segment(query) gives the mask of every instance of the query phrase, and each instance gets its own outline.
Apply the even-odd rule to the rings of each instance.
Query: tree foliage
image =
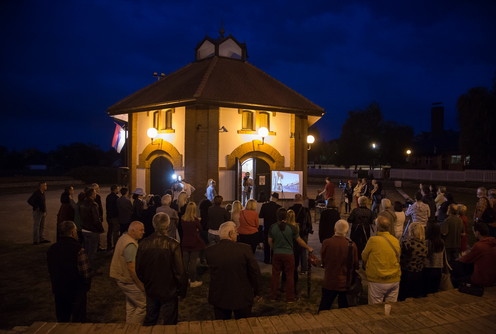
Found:
[[[400,165],[405,159],[404,152],[411,145],[413,137],[413,130],[410,126],[400,125],[391,121],[384,121],[379,105],[377,103],[373,103],[363,110],[350,111],[348,119],[344,123],[341,136],[339,140],[338,157],[339,163],[346,166],[358,164],[371,164],[375,165],[382,164]],[[376,143],[376,149],[372,148],[372,143]]]
[[[481,169],[496,169],[496,140],[496,95],[494,91],[491,91],[484,87],[476,87],[471,89],[466,93],[459,97],[457,104],[458,119],[460,128],[460,149],[463,155],[470,155],[470,168]]]

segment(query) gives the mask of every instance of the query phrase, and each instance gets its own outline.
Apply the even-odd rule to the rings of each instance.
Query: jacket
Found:
[[[382,283],[388,283],[399,282],[401,277],[401,271],[399,259],[399,255],[401,251],[399,241],[388,232],[378,232],[378,235],[370,237],[362,253],[362,258],[365,263],[366,261],[366,270],[367,280],[371,282]],[[390,241],[393,246],[392,246],[383,238],[385,237]],[[392,249],[396,248],[396,252]],[[396,254],[397,251],[398,257]]]
[[[470,280],[474,284],[482,286],[491,286],[496,285],[496,238],[487,236],[476,242],[470,252],[460,258],[459,261],[465,263],[474,263],[474,270]]]
[[[254,296],[261,294],[261,288],[262,280],[260,270],[257,262],[255,259],[250,246],[242,243],[237,243],[223,238],[219,243],[206,248],[205,253],[206,259],[210,269],[210,276],[211,276],[208,299],[209,303],[222,309],[233,310],[241,309],[252,305]]]
[[[183,263],[180,245],[178,241],[174,239],[156,232],[144,239],[139,245],[136,257],[136,271],[138,278],[144,283],[146,295],[151,298],[165,302],[180,297],[186,297],[188,282]]]
[[[53,294],[72,295],[78,292],[88,291],[90,284],[88,268],[80,268],[78,264],[80,253],[82,250],[81,244],[76,239],[69,237],[60,237],[59,241],[58,241],[50,247],[47,253],[47,260],[48,268],[52,285]]]
[[[103,233],[104,231],[103,227],[98,210],[98,204],[93,200],[87,197],[80,205],[79,212],[81,221],[82,229],[95,233]]]
[[[352,245],[352,261],[348,258],[349,254],[349,242],[347,237],[335,235],[330,238],[326,239],[322,245],[321,254],[322,262],[325,272],[324,278],[322,284],[324,289],[336,291],[346,291],[347,287],[347,281],[350,261],[351,263],[351,270],[357,270],[359,265],[357,248],[354,242]]]

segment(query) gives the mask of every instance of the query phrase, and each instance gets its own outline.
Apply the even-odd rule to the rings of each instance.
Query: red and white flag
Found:
[[[126,138],[125,137],[125,131],[119,124],[115,123],[116,125],[112,141],[112,147],[118,152],[116,153],[120,153],[125,143]]]

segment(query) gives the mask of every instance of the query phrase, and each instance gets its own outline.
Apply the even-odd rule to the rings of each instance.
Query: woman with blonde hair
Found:
[[[259,232],[258,234],[259,219],[256,210],[257,205],[255,199],[250,199],[247,203],[245,209],[240,212],[239,221],[239,225],[238,230],[239,234],[238,241],[247,244],[251,246],[253,253],[255,253],[257,246],[259,242]]]
[[[200,252],[205,248],[205,244],[200,235],[201,228],[200,220],[197,215],[197,205],[193,202],[189,202],[186,206],[185,212],[181,221],[182,231],[181,246],[183,253],[183,261],[191,287],[197,287],[203,284],[202,282],[197,280],[197,264]]]
[[[404,300],[407,298],[412,297],[417,298],[423,295],[423,278],[422,273],[424,266],[424,261],[428,254],[428,248],[425,239],[425,228],[423,224],[418,222],[412,222],[409,227],[407,238],[401,242],[401,257],[400,263],[402,273],[400,283],[400,287],[398,300]]]
[[[232,203],[231,216],[231,221],[233,221],[236,225],[237,228],[239,228],[240,224],[239,219],[240,221],[240,214],[242,210],[242,206],[240,201],[238,200],[237,200]]]

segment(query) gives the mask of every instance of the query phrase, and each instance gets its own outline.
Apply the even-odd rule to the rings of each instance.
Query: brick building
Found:
[[[254,180],[255,185],[254,198],[262,191],[270,193],[271,170],[302,171],[304,184],[306,181],[307,159],[307,129],[323,116],[323,109],[246,61],[247,56],[246,45],[238,42],[233,36],[221,37],[217,39],[207,37],[197,45],[195,61],[149,85],[111,106],[107,111],[110,116],[127,124],[127,137],[129,176],[130,188],[142,187],[147,193],[162,194],[171,184],[171,174],[176,173],[198,189],[192,196],[195,201],[202,199],[208,178],[216,179],[218,192],[227,200],[240,199],[242,175],[249,170]],[[259,133],[259,129],[264,127],[269,131],[263,139]]]

